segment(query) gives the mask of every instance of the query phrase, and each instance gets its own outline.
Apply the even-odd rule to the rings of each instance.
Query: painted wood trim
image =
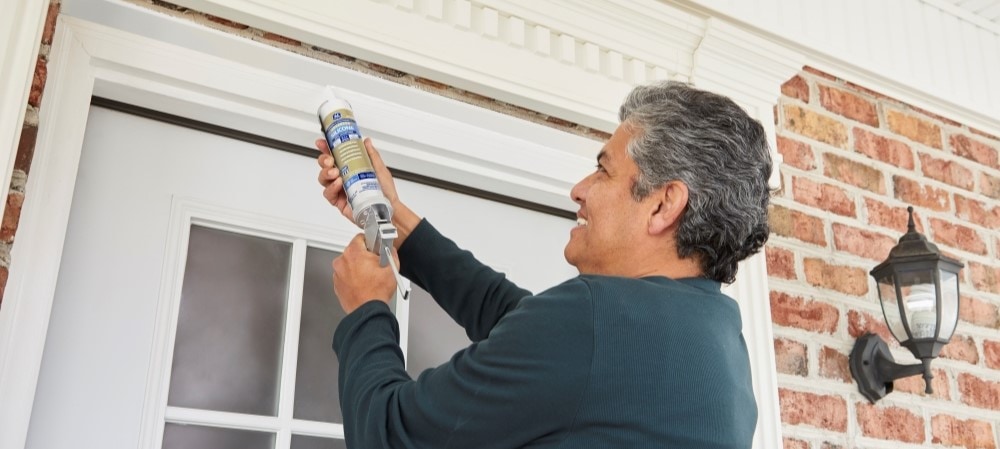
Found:
[[[47,11],[48,0],[7,0],[4,8],[5,12],[0,20],[0,96],[3,100],[0,104],[0,171],[3,175],[0,179],[0,218],[4,212],[13,168],[33,78],[34,70]]]
[[[90,56],[77,39],[71,27],[57,26],[48,67],[47,95],[43,97],[37,142],[26,190],[33,194],[26,196],[22,209],[17,244],[12,248],[10,273],[0,314],[0,397],[4,398],[0,405],[0,448],[23,448],[25,443],[56,283],[73,192],[94,77]],[[68,148],[67,152],[47,150],[55,148]]]

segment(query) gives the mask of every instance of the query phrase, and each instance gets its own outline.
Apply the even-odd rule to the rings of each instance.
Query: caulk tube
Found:
[[[365,231],[366,248],[380,256],[381,266],[386,266],[392,259],[389,249],[397,235],[396,229],[391,223],[392,211],[391,204],[384,194],[377,179],[374,168],[364,146],[362,137],[350,105],[347,101],[336,96],[329,86],[324,89],[323,100],[317,112],[326,139],[343,182],[343,187],[349,203],[352,208],[354,222]]]
[[[343,187],[349,203],[352,208],[354,222],[364,230],[367,249],[380,256],[380,266],[391,265],[396,278],[397,288],[402,299],[408,299],[409,283],[402,278],[392,256],[391,249],[398,234],[391,220],[392,214],[392,207],[379,185],[374,168],[364,146],[363,139],[349,103],[335,94],[329,85],[323,90],[323,100],[317,111],[321,127],[343,182]]]

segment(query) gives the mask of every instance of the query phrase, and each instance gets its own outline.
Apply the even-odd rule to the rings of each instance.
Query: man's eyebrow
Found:
[[[607,152],[605,150],[601,150],[597,156],[597,161],[598,163],[602,163],[603,161],[607,160],[608,156]]]

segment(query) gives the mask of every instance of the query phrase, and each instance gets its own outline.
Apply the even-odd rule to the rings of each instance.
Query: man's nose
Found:
[[[583,204],[583,203],[589,183],[590,176],[589,175],[582,179],[572,188],[570,193],[571,199],[575,202],[579,204]]]

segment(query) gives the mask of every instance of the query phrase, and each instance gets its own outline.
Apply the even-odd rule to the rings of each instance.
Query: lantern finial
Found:
[[[908,228],[907,232],[909,233],[916,232],[914,219],[913,216],[914,209],[912,206],[908,206],[907,210],[909,215],[908,220]]]

